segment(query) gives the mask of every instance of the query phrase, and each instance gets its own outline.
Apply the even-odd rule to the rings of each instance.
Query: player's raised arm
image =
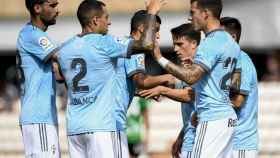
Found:
[[[162,56],[158,45],[157,44],[155,48],[153,54],[156,61],[169,73],[173,75],[177,78],[187,83],[188,84],[193,84],[199,80],[206,72],[203,67],[197,64],[193,64],[187,67],[185,67],[179,66],[175,64],[163,57]]]
[[[148,13],[145,24],[144,25],[144,30],[141,34],[140,40],[136,40],[131,44],[130,51],[133,54],[151,52],[154,48],[155,37],[156,31],[156,15],[160,10],[161,6],[165,4],[166,1],[164,0],[149,0],[146,4],[146,8]]]

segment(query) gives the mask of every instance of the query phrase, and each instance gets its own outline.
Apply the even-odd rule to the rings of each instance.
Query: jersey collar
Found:
[[[222,31],[224,31],[224,29],[220,28],[219,29],[215,29],[207,33],[206,32],[206,37],[215,32]]]

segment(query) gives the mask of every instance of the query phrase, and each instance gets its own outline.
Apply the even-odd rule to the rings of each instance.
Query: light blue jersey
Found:
[[[223,30],[219,29],[208,33],[205,38],[200,44],[197,50],[196,57],[195,55],[194,63],[199,65],[203,67],[206,73],[197,83],[196,88],[196,103],[199,121],[212,121],[222,119],[230,116],[234,116],[235,113],[232,107],[232,104],[229,98],[229,88],[227,85],[229,84],[231,75],[236,64],[237,59],[240,53],[240,48],[239,46],[228,33]]]
[[[250,58],[246,53],[242,51],[239,60],[241,67],[241,80],[240,93],[247,96],[245,102],[242,106],[241,108],[236,110],[238,119],[238,127],[237,125],[235,129],[234,142],[234,149],[237,150],[257,150],[258,148],[258,141],[259,143],[258,133],[258,88],[257,73],[254,65]]]
[[[195,138],[196,128],[192,126],[190,122],[191,120],[191,115],[193,111],[194,113],[195,107],[195,102],[190,102],[192,103],[182,103],[181,106],[181,110],[183,122],[183,127],[184,133],[183,142],[181,150],[181,152],[191,152],[193,148]],[[175,84],[175,88],[178,89],[182,89],[188,86],[185,82],[181,81],[180,82]]]
[[[128,45],[123,44],[117,39],[109,35],[92,34],[88,34],[81,37],[77,36],[74,37],[64,44],[59,53],[59,58],[58,58],[61,69],[66,81],[68,89],[68,93],[67,120],[67,129],[68,135],[72,135],[98,131],[117,131],[117,126],[115,114],[115,105],[114,103],[119,95],[120,94],[114,93],[117,76],[117,61],[119,57],[124,57],[127,55]]]
[[[17,41],[17,47],[18,53],[17,60],[18,70],[20,74],[21,88],[21,105],[20,124],[23,125],[38,123],[57,124],[57,114],[55,96],[55,80],[54,75],[52,71],[52,65],[50,61],[48,61],[50,55],[54,52],[57,47],[55,43],[48,37],[47,33],[29,23],[24,26],[24,27],[20,32]]]
[[[145,58],[144,54],[136,54],[138,55],[133,55],[129,58],[118,58],[117,62],[117,76],[118,76],[116,80],[117,82],[113,92],[114,94],[118,94],[116,97],[116,103],[115,101],[116,107],[117,129],[122,131],[126,129],[126,125],[127,119],[126,120],[127,111],[135,93],[135,86],[131,77],[135,74],[138,73],[145,73],[145,64],[144,62]],[[133,39],[129,38],[126,38],[122,40],[122,44],[126,45]]]

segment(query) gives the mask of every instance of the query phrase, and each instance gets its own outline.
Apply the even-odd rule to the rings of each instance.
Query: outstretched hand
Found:
[[[166,0],[145,0],[145,4],[147,12],[150,14],[154,15],[158,14],[162,6],[166,4]]]

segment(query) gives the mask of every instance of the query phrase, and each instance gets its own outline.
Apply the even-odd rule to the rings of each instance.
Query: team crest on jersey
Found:
[[[39,44],[43,49],[47,51],[48,50],[54,47],[54,46],[47,37],[40,37],[38,43],[39,41]]]

